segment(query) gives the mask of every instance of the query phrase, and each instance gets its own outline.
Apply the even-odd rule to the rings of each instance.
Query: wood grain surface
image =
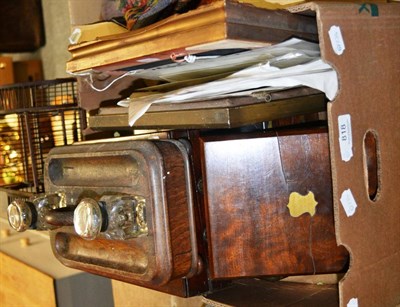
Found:
[[[328,140],[327,131],[318,131],[313,133],[279,134],[255,138],[218,140],[214,138],[203,138],[204,170],[204,185],[206,197],[207,235],[210,263],[210,270],[212,278],[227,278],[244,276],[310,274],[340,271],[347,262],[346,249],[337,247],[335,238]],[[292,217],[287,207],[291,192],[296,192],[303,196],[312,191],[317,203],[315,216],[305,213],[297,217]]]
[[[199,263],[194,222],[192,197],[188,157],[185,148],[180,142],[172,140],[146,141],[136,141],[96,144],[86,144],[54,150],[48,161],[49,177],[47,183],[47,191],[57,191],[61,186],[67,195],[75,195],[76,200],[87,196],[98,200],[102,194],[119,193],[123,195],[139,195],[147,201],[145,213],[149,234],[124,240],[110,239],[101,233],[95,240],[85,240],[75,234],[72,227],[65,227],[54,230],[51,234],[53,249],[57,258],[65,265],[88,272],[158,290],[180,296],[187,296],[188,287],[184,278],[190,278],[198,273]],[[201,280],[196,280],[192,287],[205,290],[205,275]],[[60,166],[74,170],[68,174],[59,175]],[[103,165],[103,174],[97,171],[99,163]],[[51,175],[54,170],[57,176]]]

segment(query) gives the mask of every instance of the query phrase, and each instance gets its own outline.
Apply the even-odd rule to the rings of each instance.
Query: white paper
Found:
[[[281,69],[272,66],[268,63],[254,66],[241,70],[223,79],[194,86],[187,87],[156,96],[151,99],[147,97],[138,99],[130,102],[129,106],[130,108],[129,112],[130,116],[129,123],[132,126],[138,118],[145,113],[152,103],[176,103],[212,99],[220,97],[225,97],[238,92],[251,90],[255,91],[259,88],[271,87],[288,88],[299,86],[305,86],[317,89],[325,93],[328,99],[332,100],[336,95],[338,88],[338,81],[336,72],[330,66],[319,59],[308,63],[291,67]],[[122,101],[119,105],[123,105]]]
[[[283,89],[302,86],[314,88],[324,92],[329,100],[333,100],[338,90],[338,80],[336,72],[327,64],[321,60],[318,44],[308,42],[298,39],[291,39],[285,42],[271,46],[233,54],[210,59],[199,59],[192,63],[173,63],[149,69],[135,71],[135,76],[139,78],[165,80],[176,82],[187,80],[198,80],[198,85],[188,86],[167,92],[138,98],[126,99],[119,102],[119,106],[129,106],[129,123],[131,127],[148,109],[152,103],[175,103],[199,101],[233,96],[250,95],[260,89],[266,90],[278,88]],[[203,83],[201,78],[215,76],[217,80]],[[228,76],[219,80],[222,73]]]
[[[136,100],[132,102],[131,103],[129,99],[117,103],[121,106],[124,106],[126,103],[129,108],[128,112],[129,120],[129,125],[132,126],[150,107],[161,95],[157,94],[153,95],[150,95]]]
[[[330,66],[321,60],[317,60],[306,64],[281,69],[269,65],[269,63],[255,66],[242,70],[223,79],[177,90],[165,95],[164,97],[156,102],[178,102],[183,101],[187,102],[196,99],[207,97],[215,95],[250,89],[251,88],[255,89],[261,87],[271,86],[275,87],[279,86],[283,87],[308,86],[322,91],[326,93],[328,99],[332,100],[335,96],[337,91],[338,85],[336,73],[332,70]]]
[[[342,55],[345,49],[345,45],[341,31],[340,27],[338,26],[331,26],[330,30],[328,32],[330,39],[332,48],[337,55]]]
[[[295,38],[293,38],[282,43],[270,46],[218,57],[212,58],[200,56],[196,56],[196,60],[192,63],[182,62],[184,63],[173,63],[139,71],[135,75],[141,78],[156,80],[165,80],[171,82],[203,77],[227,72],[231,72],[239,70],[261,62],[266,62],[284,55],[291,53],[301,52],[303,56],[311,57],[310,59],[319,57],[320,55],[318,44],[305,41]]]
[[[350,114],[344,114],[346,115],[342,115],[338,116],[339,143],[340,151],[342,160],[346,162],[351,161],[349,160],[353,157],[353,153],[352,146],[353,148],[352,137],[352,133],[351,118]]]
[[[358,300],[357,298],[353,298],[351,299],[350,299],[347,305],[347,307],[358,307]]]
[[[340,199],[340,200],[343,207],[347,216],[348,217],[353,216],[356,210],[357,206],[357,204],[352,193],[350,189],[348,189],[344,191],[343,192]]]

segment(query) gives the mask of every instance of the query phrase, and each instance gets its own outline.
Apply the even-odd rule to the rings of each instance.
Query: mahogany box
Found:
[[[206,213],[207,237],[210,273],[212,278],[224,278],[272,275],[279,276],[338,272],[344,269],[347,264],[348,255],[345,248],[337,245],[335,235],[331,176],[327,129],[315,129],[304,131],[298,129],[265,133],[257,137],[245,138],[232,135],[224,138],[206,137],[202,138],[203,174]]]

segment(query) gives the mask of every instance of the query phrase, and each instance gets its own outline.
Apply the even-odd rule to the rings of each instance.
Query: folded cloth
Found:
[[[126,21],[126,25],[129,30],[141,27],[151,23],[155,21],[159,13],[165,9],[176,0],[120,0],[120,8],[124,16]]]
[[[125,27],[129,30],[141,28],[165,18],[173,14],[186,12],[197,7],[201,2],[208,1],[214,1],[212,0],[102,0],[102,5],[101,20],[106,20],[113,21],[118,24]]]

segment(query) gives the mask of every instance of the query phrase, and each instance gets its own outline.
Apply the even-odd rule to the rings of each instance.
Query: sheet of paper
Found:
[[[251,67],[237,72],[223,79],[193,86],[187,87],[163,94],[152,95],[137,99],[129,102],[129,123],[132,127],[137,119],[144,114],[153,103],[175,103],[214,99],[240,93],[243,91],[255,91],[260,88],[272,87],[289,88],[299,86],[306,86],[317,89],[325,93],[329,100],[333,100],[338,90],[338,81],[336,72],[330,66],[319,59],[308,63],[282,69],[272,66],[268,63]]]
[[[129,122],[131,126],[146,112],[153,103],[180,103],[214,99],[235,96],[246,96],[261,89],[270,90],[305,86],[319,90],[325,93],[328,99],[332,100],[335,96],[338,89],[338,82],[336,72],[327,64],[320,59],[319,45],[294,38],[279,44],[215,58],[199,59],[192,63],[175,63],[136,72],[135,76],[141,78],[170,80],[170,84],[148,88],[138,89],[144,92],[148,91],[146,95],[138,98],[138,93],[133,93],[131,98],[120,101],[117,105],[129,107]],[[151,93],[152,90],[164,91],[172,88],[166,93],[159,92]],[[219,74],[223,73],[225,77],[221,78]],[[219,76],[214,78],[209,76]]]
[[[223,79],[194,86],[188,87],[167,93],[164,97],[157,100],[157,102],[186,102],[201,98],[201,99],[215,95],[244,90],[253,88],[254,89],[267,86],[274,86],[290,87],[303,85],[318,89],[326,93],[328,99],[332,100],[336,94],[337,88],[337,79],[336,74],[330,66],[321,60],[317,60],[309,63],[281,69],[269,65],[269,63],[248,68],[233,74]]]
[[[168,64],[148,69],[137,71],[135,77],[154,80],[162,80],[171,82],[182,81],[205,77],[224,73],[237,71],[256,64],[269,61],[275,58],[291,53],[302,54],[303,57],[317,58],[320,54],[318,44],[312,43],[295,38],[293,38],[282,43],[274,45],[241,52],[229,55],[212,58],[204,58],[200,56],[192,63],[185,62]]]

